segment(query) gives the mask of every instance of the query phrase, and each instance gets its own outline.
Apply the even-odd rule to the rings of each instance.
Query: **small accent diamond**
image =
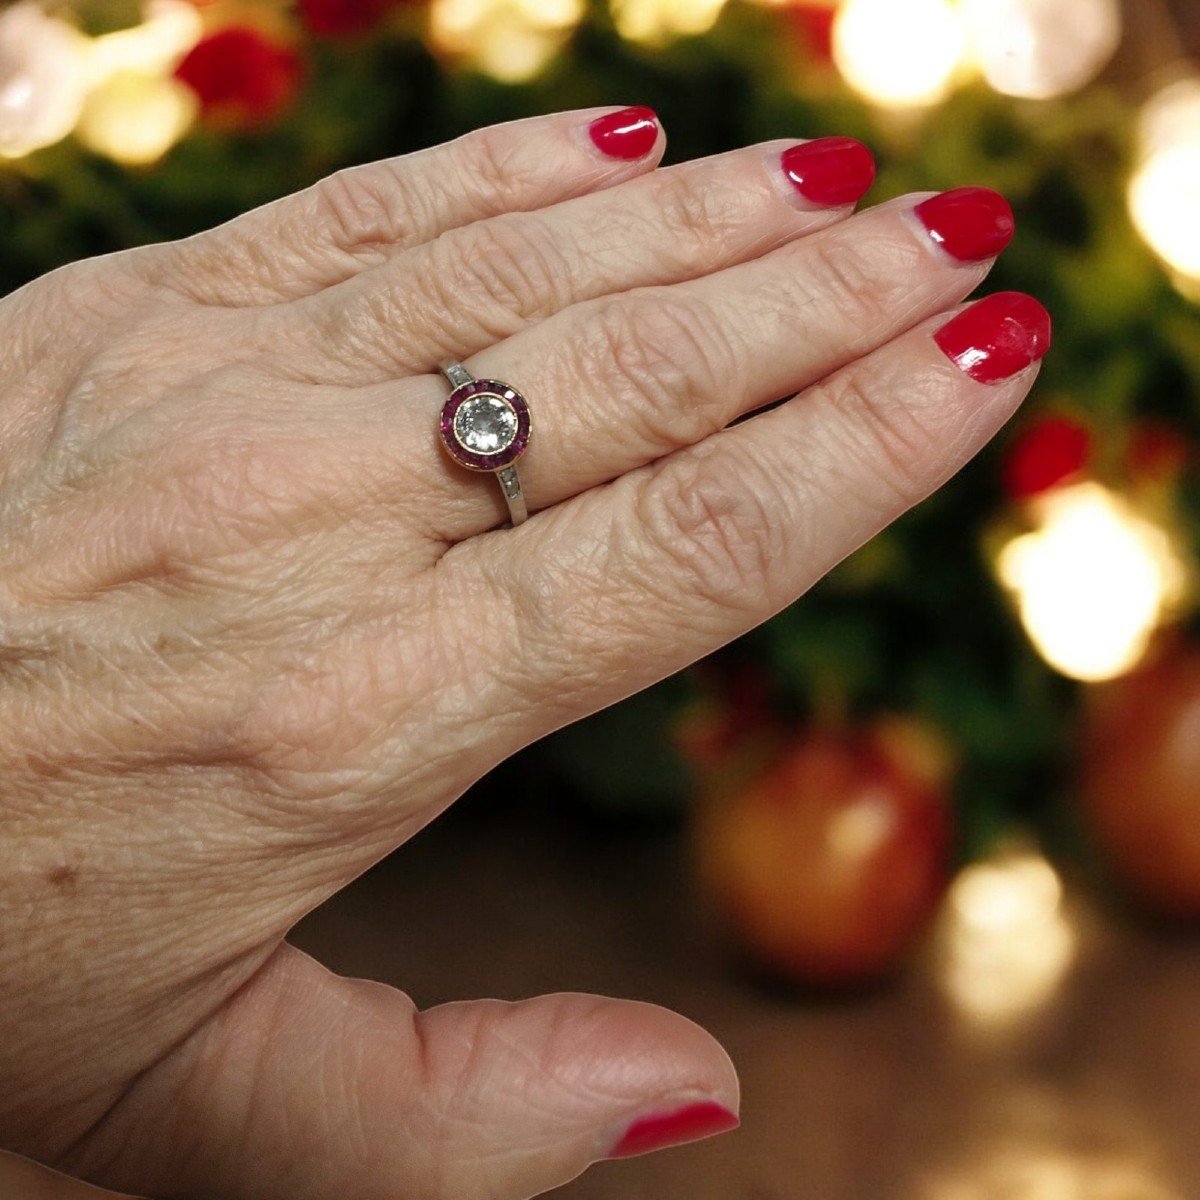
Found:
[[[465,400],[454,417],[454,436],[463,447],[472,452],[482,454],[492,454],[502,451],[512,444],[518,430],[518,416],[512,405],[502,397],[489,393],[483,393]]]

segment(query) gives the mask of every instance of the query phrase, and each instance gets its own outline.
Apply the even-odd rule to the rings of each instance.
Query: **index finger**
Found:
[[[161,280],[200,303],[226,306],[270,304],[311,295],[401,251],[430,241],[443,232],[504,212],[531,211],[609,186],[652,169],[661,160],[666,141],[656,115],[649,108],[607,106],[525,119],[473,131],[453,141],[411,154],[342,170],[301,191],[184,241],[150,248]]]

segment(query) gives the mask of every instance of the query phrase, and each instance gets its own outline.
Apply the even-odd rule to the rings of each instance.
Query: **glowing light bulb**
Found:
[[[1016,596],[1022,624],[1035,647],[1055,669],[1078,680],[1097,681],[1115,678],[1137,666],[1151,639],[1182,595],[1186,579],[1183,565],[1166,533],[1098,483],[1090,482],[1050,492],[1039,501],[1039,528],[1006,544],[996,565],[1000,579]]]
[[[972,54],[990,85],[1003,94],[1036,99],[1048,98],[1076,91],[1097,76],[1118,48],[1122,31],[1119,0],[960,0],[972,37]]]
[[[82,110],[87,84],[85,63],[86,41],[70,24],[46,15],[34,0],[26,0],[0,12],[0,157],[16,158],[58,141],[71,132]]]
[[[584,0],[434,0],[430,13],[430,37],[435,47],[447,53],[462,56],[483,72],[503,82],[519,82],[537,75],[560,49],[583,16]]]
[[[167,74],[202,36],[204,27],[202,18],[196,6],[186,0],[149,0],[144,9],[144,19],[141,24],[100,36],[92,41],[89,50],[89,75],[93,85],[100,83],[117,72],[136,71],[148,74]]]
[[[125,70],[113,75],[90,94],[77,128],[77,137],[89,149],[125,164],[142,165],[156,161],[183,135],[196,114],[197,102],[191,90],[171,77]]]
[[[947,95],[967,53],[967,32],[961,13],[952,0],[846,0],[834,24],[834,60],[847,82],[869,100],[887,107],[915,107],[936,103]]]
[[[1129,186],[1128,199],[1132,220],[1150,247],[1171,267],[1187,280],[1200,281],[1200,225],[1195,217],[1200,210],[1200,79],[1187,79],[1167,87],[1146,105],[1141,120],[1141,161]]]
[[[966,868],[952,885],[947,904],[944,984],[948,994],[963,1014],[984,1025],[998,1025],[1025,1014],[1048,999],[1060,983],[1074,957],[1076,938],[1062,911],[1063,888],[1057,873],[1045,859],[1035,854],[1020,854]]]
[[[727,0],[612,0],[613,19],[619,34],[630,40],[650,44],[659,44],[678,36],[699,35],[709,30],[716,22]]]

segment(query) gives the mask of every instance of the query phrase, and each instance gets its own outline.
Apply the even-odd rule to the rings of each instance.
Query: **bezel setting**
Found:
[[[496,472],[513,464],[524,452],[527,447],[531,430],[529,409],[525,398],[514,388],[500,381],[491,379],[476,379],[455,388],[444,404],[439,418],[439,432],[444,448],[458,464],[470,470],[480,472]],[[483,453],[471,449],[460,441],[457,432],[457,419],[460,409],[469,401],[483,395],[495,397],[510,407],[516,416],[516,430],[508,445],[493,453]]]

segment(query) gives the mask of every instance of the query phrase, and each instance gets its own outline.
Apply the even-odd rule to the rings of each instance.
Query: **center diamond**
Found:
[[[454,434],[457,441],[469,451],[481,454],[494,454],[507,448],[513,441],[518,431],[518,417],[514,407],[501,397],[487,392],[463,401],[454,418]]]

